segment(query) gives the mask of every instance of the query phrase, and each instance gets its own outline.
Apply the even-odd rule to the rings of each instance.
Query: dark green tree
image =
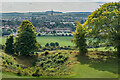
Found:
[[[55,43],[51,42],[50,45],[51,46],[55,47]]]
[[[55,46],[59,46],[59,43],[57,42],[55,42]]]
[[[6,41],[5,46],[5,51],[4,49],[5,53],[11,54],[14,54],[14,37],[13,36],[9,36]]]
[[[17,30],[15,29],[13,29],[13,31],[15,34]]]
[[[29,55],[29,54],[34,52],[34,51],[38,50],[39,46],[39,45],[36,39],[36,32],[33,30],[35,29],[31,22],[27,20],[26,20],[22,21],[22,22],[19,28],[18,33],[16,37],[15,47],[16,51],[16,53],[19,53],[21,55]]]
[[[45,47],[48,47],[49,45],[49,43],[46,43]]]

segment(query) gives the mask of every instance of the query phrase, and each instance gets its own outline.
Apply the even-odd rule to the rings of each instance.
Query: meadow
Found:
[[[52,43],[58,42],[60,46],[75,46],[75,44],[70,41],[74,38],[71,36],[39,36],[41,37],[36,37],[38,42],[39,42],[41,46],[45,46],[46,43],[49,43],[54,42]],[[112,47],[110,47],[107,49],[104,47],[100,47],[98,48],[90,48],[88,49],[89,51],[94,50],[102,51],[106,51],[110,49],[114,51],[116,50]],[[4,45],[6,41],[6,38],[8,37],[0,37],[0,44],[3,44]]]
[[[37,41],[39,42],[41,46],[45,46],[46,43],[54,42],[58,42],[60,46],[70,46],[68,45],[73,46],[75,45],[71,42],[71,41],[73,37],[67,36],[40,36],[42,37],[37,37]],[[1,40],[0,44],[5,44],[6,40],[6,37],[0,37],[0,42]]]

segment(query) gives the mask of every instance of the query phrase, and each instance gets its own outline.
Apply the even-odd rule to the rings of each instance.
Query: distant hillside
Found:
[[[93,12],[67,12],[67,14],[91,14]]]
[[[62,14],[63,12],[51,11],[47,11],[44,13],[48,13],[49,14],[53,12],[53,13],[58,14]]]

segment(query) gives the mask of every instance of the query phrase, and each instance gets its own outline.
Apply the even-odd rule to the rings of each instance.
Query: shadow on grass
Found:
[[[99,51],[96,55],[96,53],[92,55],[85,56],[81,56],[77,55],[77,60],[82,64],[88,64],[89,66],[90,67],[91,67],[97,70],[102,71],[106,71],[111,72],[117,74],[118,74],[118,58],[113,56],[104,55],[105,54],[107,53],[102,53],[103,55],[101,55],[101,51],[100,53]]]

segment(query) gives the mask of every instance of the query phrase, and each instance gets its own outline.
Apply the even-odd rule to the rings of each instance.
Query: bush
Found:
[[[41,34],[38,34],[38,36],[41,36]]]
[[[44,55],[45,54],[46,57],[49,53],[49,51],[45,51]]]
[[[46,72],[42,74],[45,75],[49,76],[53,75],[51,76],[56,75],[62,74],[61,75],[63,74],[61,73],[66,74],[64,72],[66,68],[67,68],[69,67],[65,67],[68,62],[67,62],[69,55],[68,57],[68,53],[64,52],[55,52],[54,54],[52,53],[49,55],[48,56],[49,52],[48,51],[44,52],[48,54],[44,56],[40,56],[37,60],[36,63],[35,63],[37,67],[42,67],[40,68],[44,71],[42,72]],[[36,70],[38,71],[34,74],[40,76],[38,73],[39,73],[39,70]]]
[[[51,46],[55,47],[55,43],[51,42],[50,45]]]
[[[19,66],[17,74],[21,76],[24,76],[24,73],[22,68],[20,67]]]
[[[39,66],[35,71],[35,73],[31,76],[39,76],[37,77],[42,76],[43,72],[43,71]]]
[[[46,43],[45,47],[48,47],[49,45],[49,43]]]
[[[57,42],[55,42],[55,46],[59,46],[59,43]]]

